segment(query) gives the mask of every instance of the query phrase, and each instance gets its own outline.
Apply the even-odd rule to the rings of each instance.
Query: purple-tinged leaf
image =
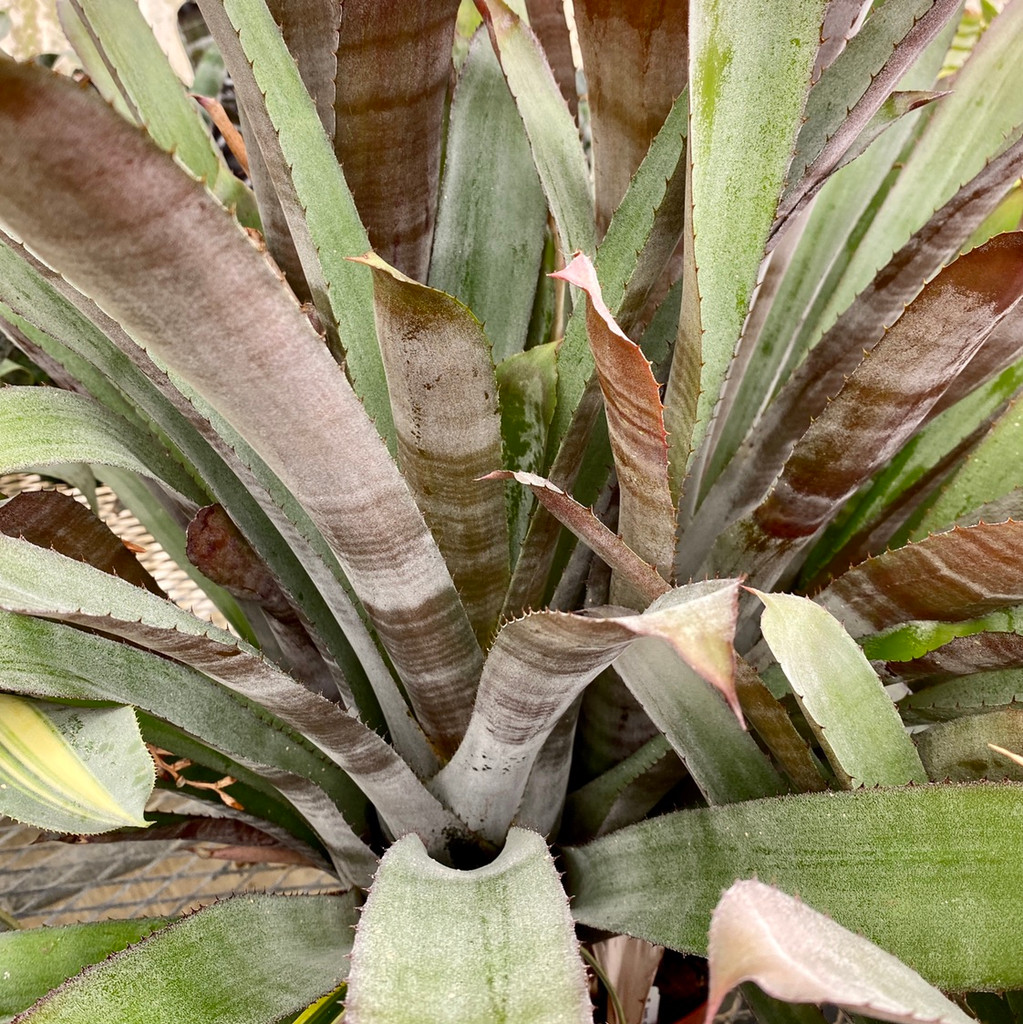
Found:
[[[648,603],[667,591],[669,586],[653,567],[642,559],[626,544],[594,516],[592,511],[581,505],[554,484],[531,473],[508,471],[499,471],[488,475],[488,479],[512,479],[530,488],[537,499],[557,520],[569,529],[627,582],[632,589],[643,596]]]
[[[666,578],[670,573],[675,541],[675,508],[668,486],[668,449],[658,384],[644,355],[616,324],[603,299],[593,264],[584,254],[577,254],[567,268],[552,275],[580,287],[587,295],[587,332],[603,396],[620,492],[619,532],[624,542]],[[615,594],[616,581],[612,581],[612,601],[620,603]]]
[[[701,584],[676,590],[673,605],[639,615],[534,613],[504,626],[488,656],[468,731],[456,754],[430,786],[471,829],[498,843],[503,837],[517,809],[538,752],[563,714],[587,685],[639,637],[652,637],[667,643],[691,667],[724,693],[736,714],[740,714],[734,688],[733,644],[736,580],[715,585]]]
[[[956,637],[936,650],[919,658],[904,662],[889,662],[887,668],[897,678],[917,688],[962,676],[1007,670],[1016,670],[1023,667],[1023,635],[1013,632],[979,632],[971,635]]]
[[[811,80],[814,86],[819,81],[822,74],[844,50],[850,40],[857,32],[863,19],[870,10],[871,0],[832,0],[827,9],[822,27],[821,40]]]
[[[759,583],[776,579],[784,570],[786,558],[806,544],[827,523],[838,507],[910,438],[955,376],[966,366],[993,327],[1018,304],[1023,293],[1023,232],[998,237],[959,259],[929,283],[797,443],[774,489],[752,516],[753,537],[747,542],[758,548]]]
[[[371,253],[358,259],[373,270],[377,330],[386,372],[397,436],[397,458],[406,482],[437,542],[481,646],[486,646],[495,631],[509,579],[509,556],[504,489],[479,479],[503,463],[498,390],[489,342],[481,325],[467,308],[447,294],[414,282]]]
[[[565,14],[564,0],[524,0],[531,27],[539,40],[561,92],[573,116],[578,116],[578,97],[576,81],[576,70],[572,51],[571,36]],[[579,13],[576,8],[576,24],[578,27]]]
[[[416,281],[426,279],[436,211],[443,136],[443,122],[458,0],[416,0],[398,5],[382,5],[375,0],[344,0],[338,53],[335,148],[373,248],[382,258]]]
[[[269,0],[267,5],[301,74],[303,83],[313,99],[319,118],[329,139],[333,141],[335,133],[335,102],[338,40],[342,5],[341,0]]]
[[[452,751],[460,738],[483,658],[443,560],[402,478],[356,394],[300,308],[235,222],[174,162],[87,92],[35,66],[0,63],[0,168],[6,183],[0,199],[0,217],[49,263],[102,306],[189,390],[194,390],[284,485],[332,547],[392,658],[425,732],[441,751]],[[222,291],[210,294],[207,268],[218,266]],[[55,140],[75,159],[54,163],[51,158]],[[40,201],[38,167],[48,166],[45,201]],[[245,297],[225,304],[222,294]]]
[[[573,7],[586,78],[591,120],[598,232],[603,235],[635,172],[674,102],[686,87],[688,20],[689,3],[684,0],[667,4],[660,0],[638,0],[625,4],[609,0],[578,0]]]
[[[56,491],[21,492],[0,506],[0,533],[27,541],[39,547],[53,550],[164,597],[164,593],[156,581],[117,535],[85,506],[66,494]]]
[[[959,9],[959,0],[912,0],[911,4],[890,3],[882,6],[838,57],[811,92],[807,102],[807,124],[800,132],[791,170],[793,184],[779,205],[774,231],[789,217],[803,207],[840,163],[843,157],[895,89],[898,82]],[[864,90],[858,97],[849,95],[851,80]],[[896,37],[891,39],[889,21]],[[889,19],[891,12],[901,20]]]
[[[767,493],[796,442],[870,350],[884,337],[886,326],[894,323],[946,260],[953,256],[998,202],[1023,169],[1023,139],[994,158],[919,230],[891,259],[810,352],[768,408],[754,432],[750,434],[701,507],[693,524],[693,536],[709,544],[723,523],[729,523],[752,510]]]
[[[711,1024],[726,994],[739,983],[751,980],[770,995],[789,1002],[833,1004],[849,1012],[900,1024],[970,1024],[972,1019],[911,968],[886,951],[783,892],[755,880],[739,880],[725,892],[711,916],[708,947],[710,985],[704,1024]]]
[[[1023,604],[1023,522],[1011,521],[957,528],[876,556],[847,571],[819,594],[816,600],[835,615],[855,638],[904,622],[916,620],[965,621],[1008,606]]]

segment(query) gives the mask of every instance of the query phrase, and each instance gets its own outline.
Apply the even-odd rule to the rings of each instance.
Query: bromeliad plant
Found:
[[[235,897],[179,921],[130,922],[0,935],[2,1012],[27,1022],[154,1019],[267,1022],[286,1017],[352,1021],[586,1021],[592,1013],[573,916],[587,951],[609,932],[711,957],[709,1018],[738,981],[761,1021],[791,1020],[790,999],[893,1020],[1012,1019],[1017,1002],[987,993],[1023,988],[1021,780],[1022,712],[1023,530],[1017,392],[1023,382],[1023,234],[1018,233],[1023,142],[1023,2],[997,13],[955,76],[938,78],[961,18],[951,0],[574,1],[586,99],[580,95],[562,3],[476,0],[483,23],[469,41],[458,2],[200,0],[237,94],[242,134],[206,99],[253,188],[230,171],[193,100],[173,75],[132,0],[69,0],[60,11],[89,79],[74,83],[35,65],[0,62],[0,305],[6,332],[61,388],[9,387],[0,392],[0,468],[93,466],[181,563],[192,561],[235,632],[220,630],[169,604],[85,510],[50,498],[13,499],[0,510],[3,810],[56,832],[203,836],[295,854],[334,871],[345,896]],[[193,791],[232,803],[219,817],[143,816],[154,775],[144,740]],[[635,1020],[653,970],[616,981],[641,996],[617,1018]]]

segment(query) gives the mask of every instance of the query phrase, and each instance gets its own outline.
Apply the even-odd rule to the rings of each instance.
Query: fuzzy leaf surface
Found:
[[[993,747],[1012,752],[1023,751],[1023,708],[1007,707],[986,713],[974,714],[937,724],[917,735],[917,745],[923,762],[931,779],[938,781],[964,782],[985,779],[996,781],[1007,779],[1023,783],[1023,765]]]
[[[387,377],[397,437],[397,459],[405,480],[437,542],[481,646],[485,646],[495,630],[509,580],[509,561],[504,489],[480,478],[500,466],[503,458],[498,388],[489,340],[472,312],[451,296],[411,280],[371,253],[359,259],[372,269],[378,334]]]
[[[393,430],[381,362],[373,324],[371,286],[366,273],[344,259],[365,252],[370,245],[348,185],[330,145],[314,103],[266,5],[245,0],[230,0],[225,4],[203,3],[202,10],[230,67],[253,139],[261,152],[281,208],[305,278],[334,348],[339,345],[355,388],[381,435],[392,444]]]
[[[245,894],[203,908],[188,917],[171,924],[82,973],[45,997],[20,1018],[27,1024],[62,1024],[85,1020],[100,1020],[114,1024],[134,1024],[155,1014],[171,1020],[214,1020],[221,1024],[272,1024],[282,1016],[300,1010],[343,981],[356,913],[353,896],[288,896]],[[210,970],[210,950],[216,950],[216,970]]]
[[[384,8],[374,0],[345,0],[341,19],[338,58],[335,149],[374,249],[391,265],[415,280],[426,281],[435,220],[453,36],[459,0],[417,0]]]
[[[710,0],[695,0],[690,6],[690,61],[689,84],[691,111],[689,139],[692,186],[692,209],[699,301],[683,314],[686,343],[702,351],[702,368],[696,430],[690,446],[696,449],[707,430],[747,313],[771,226],[776,212],[800,124],[821,35],[825,5],[817,0],[779,4],[754,0],[739,4]],[[690,445],[690,437],[672,437],[672,445]],[[757,160],[747,159],[750,152],[757,152]]]
[[[740,982],[751,980],[775,998],[798,1003],[827,1003],[877,1019],[907,1024],[966,1024],[973,1019],[899,959],[781,891],[754,880],[736,881],[723,895],[712,915],[709,934],[710,988],[705,1022],[711,1024],[725,995]]]
[[[154,769],[131,708],[100,709],[60,707],[6,693],[0,695],[0,812],[19,821],[56,832],[95,833],[126,826],[145,826],[142,812],[154,785]]]
[[[338,556],[423,717],[423,728],[442,750],[454,748],[465,720],[465,695],[472,692],[481,661],[479,648],[439,552],[394,463],[353,390],[298,306],[248,239],[199,185],[104,106],[71,84],[29,65],[0,65],[0,133],[6,182],[0,215],[70,280],[100,301],[148,351],[199,393],[255,451],[309,515]],[[80,157],[73,167],[62,165],[66,182],[49,175],[46,203],[40,203],[34,168],[59,138]],[[217,264],[231,269],[223,288],[246,299],[226,306],[207,289],[206,267]],[[289,359],[276,358],[284,345]]]
[[[513,828],[501,854],[489,865],[469,871],[454,871],[431,860],[415,835],[402,838],[385,853],[360,919],[354,947],[345,1018],[353,1024],[451,1022],[478,1024],[499,1020],[527,1024],[586,1024],[592,1019],[583,966],[568,907],[555,865],[540,835]]]
[[[81,18],[91,38],[100,42],[103,59],[134,117],[164,150],[171,152],[229,208],[234,208],[240,221],[248,226],[258,227],[258,215],[252,193],[230,170],[207,128],[194,101],[190,99],[166,57],[137,3],[127,0],[102,1],[90,0],[71,0],[71,5]]]
[[[819,738],[835,770],[849,787],[884,785],[892,786],[928,780],[922,764],[884,687],[860,648],[832,615],[811,600],[793,595],[756,593],[766,607],[760,624],[765,639],[779,662],[799,700],[801,708]]]
[[[554,726],[586,685],[639,637],[654,637],[670,645],[685,662],[726,696],[736,716],[741,715],[734,689],[734,652],[732,647],[737,581],[723,581],[716,586],[695,584],[672,591],[674,599],[655,610],[638,615],[595,614],[575,615],[549,611],[530,614],[503,627],[487,659],[470,725],[460,748],[431,785],[468,826],[499,842],[512,820],[536,756]]]
[[[494,364],[524,350],[541,261],[547,206],[521,120],[488,37],[481,31],[474,37],[452,98],[444,166],[428,284],[461,300],[483,324],[494,347]]]
[[[958,786],[926,786],[784,797],[668,814],[567,851],[568,885],[576,921],[595,927],[634,935],[681,950],[706,954],[708,921],[722,891],[737,879],[755,877],[793,895],[906,962],[932,984],[947,991],[1016,988],[1023,982],[1023,927],[1012,910],[1023,896],[1023,881],[1015,869],[1023,854],[1023,832],[1019,829],[1021,787],[1015,784],[981,784]]]
[[[162,918],[146,918],[17,930],[0,933],[0,959],[6,973],[0,995],[0,1014],[13,1015],[25,1010],[48,992],[89,966],[139,940],[169,922]]]

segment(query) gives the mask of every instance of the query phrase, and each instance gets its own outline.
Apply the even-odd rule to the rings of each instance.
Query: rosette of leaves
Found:
[[[1016,187],[1023,163],[1023,2],[994,15],[955,77],[937,79],[959,22],[950,0],[573,4],[582,77],[561,3],[201,0],[200,7],[233,81],[240,135],[207,103],[248,178],[237,178],[130,0],[69,0],[61,14],[88,78],[75,83],[35,65],[0,61],[0,307],[5,332],[59,386],[0,390],[0,470],[89,466],[198,575],[234,630],[198,621],[133,576],[85,510],[8,503],[0,535],[1,731],[9,813],[72,833],[123,827],[106,838],[139,838],[139,739],[231,781],[202,791],[232,807],[217,818],[185,813],[142,832],[266,847],[329,868],[345,895],[236,897],[175,922],[143,921],[62,930],[58,955],[42,957],[49,931],[0,936],[3,1012],[31,1020],[591,1020],[584,960],[610,933],[710,957],[715,1008],[732,984],[758,982],[745,992],[758,1019],[791,1020],[788,999],[894,1020],[966,1020],[938,988],[1011,1020],[1016,1004],[979,994],[1023,988],[1019,707],[1023,533],[1016,394],[1023,383],[1023,236]],[[597,969],[620,1020],[637,1020],[653,968],[630,975]]]

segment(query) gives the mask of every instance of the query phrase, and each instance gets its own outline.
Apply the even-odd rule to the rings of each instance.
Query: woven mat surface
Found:
[[[238,891],[323,892],[336,890],[337,879],[313,868],[290,865],[240,865],[209,857],[210,844],[196,845],[186,841],[145,841],[110,844],[71,844],[47,840],[40,832],[0,816],[0,908],[26,927],[148,916],[173,916]],[[122,508],[109,488],[99,487],[97,495],[100,516],[118,536],[146,549],[138,558],[175,603],[227,629],[227,623],[191,578],[176,565],[130,513]],[[19,491],[55,486],[36,475],[0,476],[0,492],[10,497]],[[157,790],[149,806],[168,810],[176,795]],[[87,503],[80,492],[63,484],[55,487]]]

